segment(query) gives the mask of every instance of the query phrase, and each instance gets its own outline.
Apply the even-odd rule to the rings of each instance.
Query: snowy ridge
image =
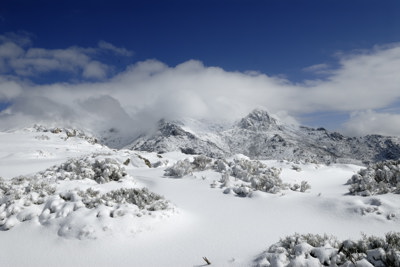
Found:
[[[314,129],[306,127],[287,125],[278,121],[263,110],[255,110],[237,123],[229,127],[225,125],[219,127],[215,125],[210,129],[204,124],[191,121],[186,126],[184,121],[174,122],[160,121],[157,133],[140,137],[125,148],[163,153],[179,150],[187,154],[203,154],[215,158],[229,156],[240,153],[255,159],[283,159],[293,161],[304,161],[330,163],[335,162],[364,164],[389,159],[400,159],[400,138],[375,135],[360,137],[347,137],[335,132],[329,132],[323,128]]]
[[[180,126],[175,123],[164,121],[166,120],[160,120],[158,130],[154,135],[140,137],[131,144],[125,147],[134,150],[138,150],[161,153],[176,151],[180,151],[186,154],[202,154],[209,155],[213,157],[222,157],[225,153],[225,151],[209,140],[204,140],[190,132],[183,130]]]

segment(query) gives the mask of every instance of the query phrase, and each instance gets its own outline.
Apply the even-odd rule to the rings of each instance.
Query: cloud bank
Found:
[[[326,78],[305,81],[296,84],[284,79],[254,72],[229,72],[217,67],[204,66],[201,61],[191,60],[175,66],[169,66],[157,60],[149,60],[135,63],[119,73],[112,73],[113,66],[101,61],[98,57],[99,53],[107,52],[121,57],[131,57],[134,53],[101,40],[95,48],[72,47],[61,49],[32,48],[29,38],[9,36],[0,36],[0,102],[8,102],[12,105],[0,113],[0,122],[3,129],[36,122],[62,121],[66,124],[86,126],[102,130],[112,127],[133,133],[150,128],[159,118],[171,118],[190,117],[200,119],[235,121],[255,108],[263,108],[291,122],[302,116],[319,112],[348,112],[349,118],[341,130],[348,134],[357,135],[376,133],[391,135],[400,135],[399,130],[392,125],[399,125],[400,114],[393,112],[379,113],[379,110],[398,104],[400,99],[400,44],[392,44],[350,54],[342,54],[338,56],[338,68],[330,69],[324,62],[304,69],[311,72],[323,71]],[[33,79],[55,71],[75,74],[74,79],[55,83],[38,84]],[[319,125],[325,126],[322,120]]]

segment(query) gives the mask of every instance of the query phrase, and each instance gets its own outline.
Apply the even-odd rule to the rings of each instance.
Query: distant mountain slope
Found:
[[[240,153],[255,159],[284,159],[294,161],[300,160],[322,162],[353,162],[358,161],[366,163],[389,159],[400,159],[400,138],[375,135],[370,135],[362,137],[347,137],[335,132],[330,132],[322,128],[318,129],[288,125],[280,122],[263,110],[255,110],[248,115],[230,127],[191,127],[183,122],[169,122],[161,120],[155,133],[147,135],[143,135],[130,144],[126,148],[137,150],[141,150],[161,153],[178,150],[188,154],[204,154],[211,157],[221,157]]]
[[[161,120],[159,123],[157,132],[150,135],[144,135],[135,140],[134,142],[126,147],[133,150],[139,150],[153,152],[163,153],[171,151],[181,151],[187,154],[203,154],[216,158],[224,156],[228,152],[218,147],[214,142],[213,142],[199,138],[198,136],[182,129],[182,127],[174,123]]]

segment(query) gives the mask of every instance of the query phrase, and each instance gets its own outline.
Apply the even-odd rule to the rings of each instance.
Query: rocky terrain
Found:
[[[211,126],[196,122],[196,127],[191,127],[192,121],[187,124],[183,121],[169,121],[161,120],[158,125],[158,131],[141,136],[125,147],[134,150],[163,153],[178,150],[187,154],[201,154],[216,158],[223,157],[240,153],[254,159],[283,159],[293,161],[307,161],[327,163],[333,162],[366,164],[389,159],[400,159],[400,138],[377,135],[369,135],[361,137],[348,137],[336,132],[330,132],[323,128],[316,129],[302,126],[289,125],[279,121],[262,110],[255,110],[232,126]]]

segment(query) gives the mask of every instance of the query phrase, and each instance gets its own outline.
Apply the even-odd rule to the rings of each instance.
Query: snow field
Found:
[[[53,189],[42,196],[44,203],[25,205],[23,201],[39,201],[41,192],[32,191],[14,202],[20,210],[11,216],[10,229],[1,231],[0,252],[0,266],[201,266],[205,264],[203,257],[207,257],[214,266],[284,266],[288,260],[260,261],[260,256],[282,238],[298,233],[326,234],[336,236],[339,240],[359,239],[362,233],[381,236],[390,231],[398,231],[400,214],[398,195],[389,194],[364,197],[349,195],[349,186],[345,183],[362,167],[342,164],[328,166],[313,164],[292,163],[283,161],[262,161],[268,167],[282,168],[280,177],[284,183],[292,184],[307,181],[312,187],[304,192],[282,189],[274,194],[254,190],[251,195],[242,198],[232,190],[228,194],[220,181],[222,174],[212,169],[194,171],[180,178],[165,176],[165,170],[178,161],[188,158],[192,162],[194,157],[175,152],[161,154],[122,150],[116,151],[76,138],[63,139],[52,133],[44,133],[48,138],[34,138],[43,133],[31,132],[22,132],[18,134],[0,133],[1,152],[0,171],[4,184],[13,183],[11,178],[20,175],[33,178],[39,176]],[[119,204],[117,194],[108,200],[107,193],[125,189],[143,189],[165,198],[169,206],[165,209],[153,210],[147,204],[141,209],[127,194]],[[99,179],[93,167],[96,160],[100,162],[109,157],[108,175],[115,170],[126,175],[109,175]],[[304,258],[299,257],[295,266],[311,264],[305,260],[309,246],[303,245],[297,249]],[[31,181],[27,179],[12,186],[17,192],[25,190]],[[54,157],[33,157],[34,151],[43,150]],[[247,183],[230,175],[231,186]],[[77,171],[85,173],[84,179],[75,179]],[[82,168],[67,167],[78,162]],[[148,161],[153,166],[158,168],[148,168]],[[94,204],[92,209],[85,206]],[[116,217],[109,216],[115,212]]]

